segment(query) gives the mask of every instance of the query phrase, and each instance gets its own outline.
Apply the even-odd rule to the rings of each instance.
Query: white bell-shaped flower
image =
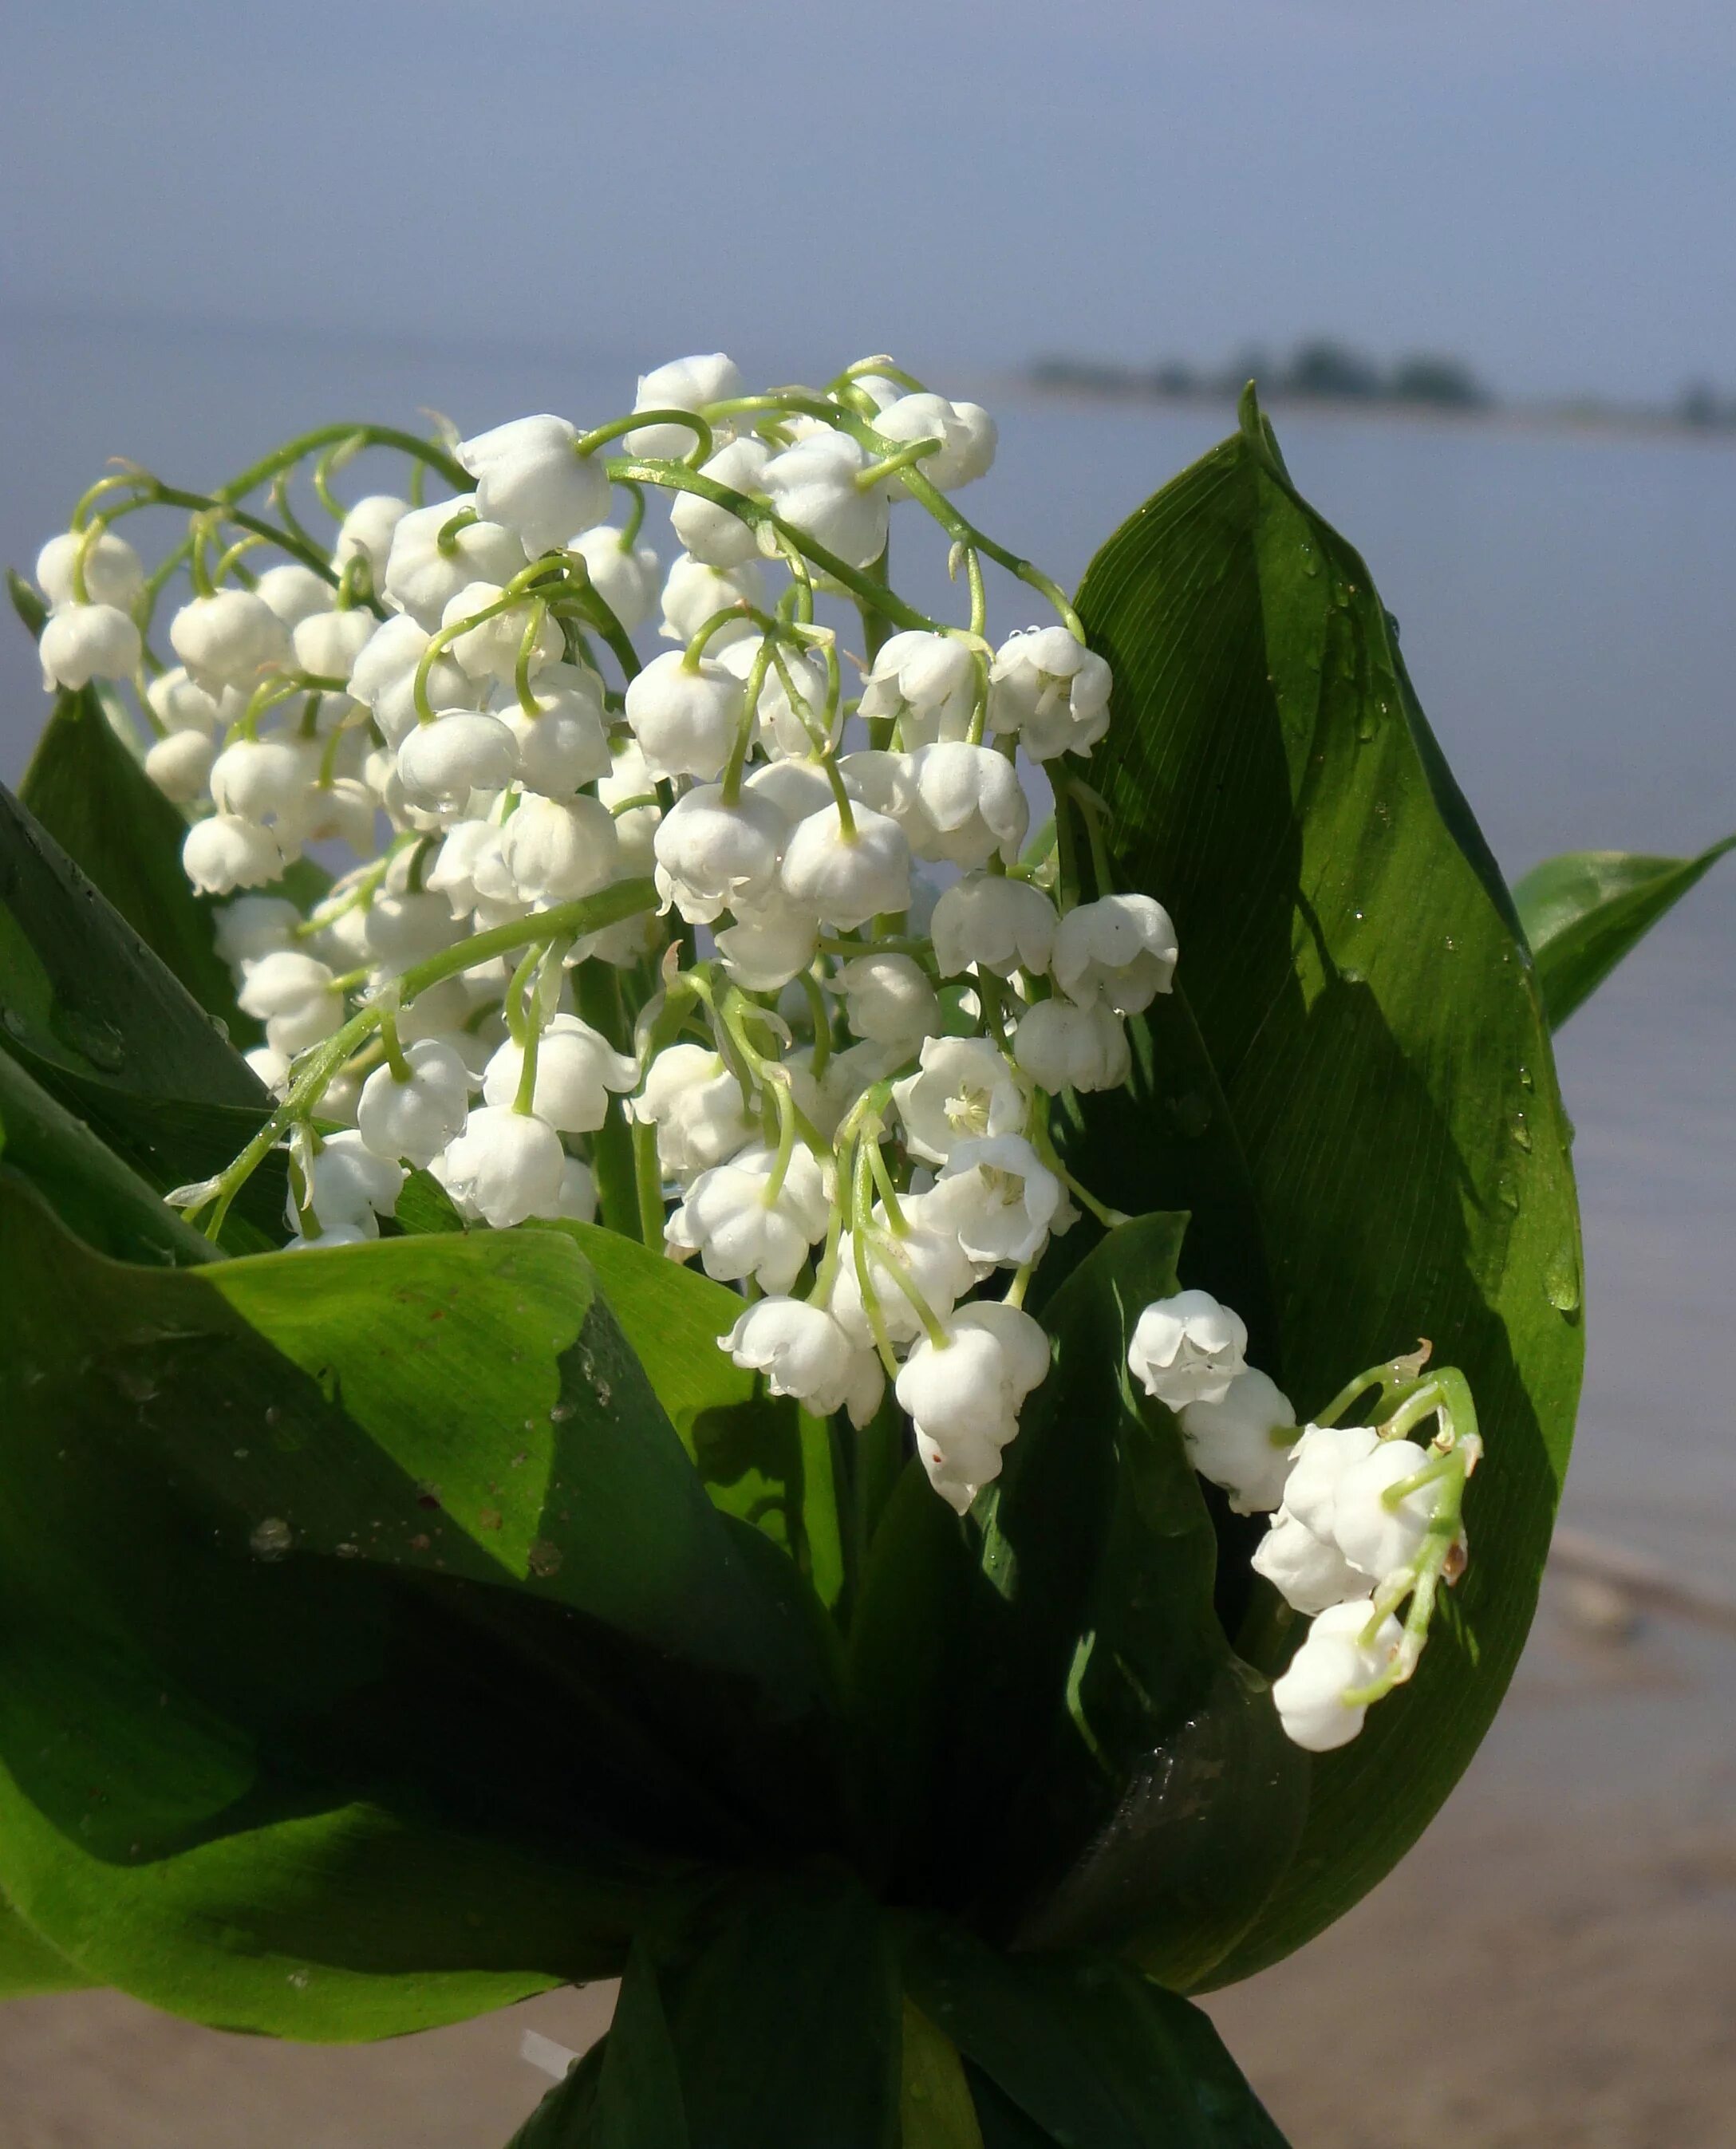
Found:
[[[521,898],[534,903],[568,902],[597,892],[611,881],[616,863],[616,838],[613,818],[600,801],[584,794],[561,800],[526,793],[501,830],[501,857]]]
[[[834,804],[835,793],[825,768],[812,761],[782,758],[756,765],[750,769],[746,780],[747,790],[774,803],[792,828]]]
[[[254,585],[254,592],[271,610],[291,636],[304,620],[334,611],[337,591],[330,581],[299,561],[286,561],[265,570]],[[372,614],[365,612],[360,616],[370,628],[374,623]],[[299,659],[308,670],[325,670]]]
[[[392,536],[383,584],[387,600],[431,632],[440,625],[445,606],[465,586],[478,580],[502,586],[527,565],[525,546],[515,531],[485,516],[454,529],[443,546],[440,535],[467,512],[482,515],[474,494],[408,511],[397,522]]]
[[[756,1125],[749,1117],[740,1085],[717,1054],[697,1044],[682,1043],[667,1047],[651,1061],[641,1094],[632,1100],[629,1108],[637,1121],[656,1127],[659,1163],[667,1176],[682,1183],[734,1155],[755,1137]]]
[[[407,796],[414,802],[434,808],[461,807],[472,791],[491,792],[503,788],[516,773],[516,743],[511,728],[497,717],[482,711],[459,709],[437,712],[435,722],[416,724],[405,737],[397,752],[397,770]]]
[[[753,528],[727,507],[695,493],[678,492],[671,506],[671,522],[675,536],[691,556],[719,571],[735,567],[757,556],[757,541]],[[702,466],[702,475],[734,492],[751,496],[763,490],[763,474],[772,451],[757,438],[744,435],[725,445]]]
[[[360,1230],[367,1239],[377,1236],[379,1215],[393,1215],[406,1175],[400,1166],[371,1150],[356,1131],[348,1130],[327,1136],[312,1160],[311,1182],[299,1208],[295,1198],[299,1172],[294,1172],[285,1217],[292,1230],[300,1228],[304,1211],[310,1210],[319,1223],[321,1236],[345,1229]]]
[[[924,1039],[939,1034],[943,1020],[938,1000],[923,969],[912,957],[901,953],[877,951],[849,959],[840,968],[835,983],[845,999],[847,1024],[853,1034],[894,1049],[902,1059],[915,1053]]]
[[[918,1071],[894,1084],[892,1095],[905,1130],[906,1145],[913,1155],[933,1164],[943,1164],[958,1142],[984,1136],[1024,1133],[1029,1107],[1029,1090],[995,1044],[986,1039],[943,1037],[927,1039],[920,1049]]]
[[[1147,1305],[1140,1314],[1127,1351],[1129,1367],[1148,1394],[1174,1412],[1193,1402],[1221,1402],[1234,1378],[1245,1369],[1246,1329],[1239,1315],[1204,1291],[1188,1290]]]
[[[363,783],[354,778],[337,777],[313,784],[303,795],[292,825],[294,837],[301,845],[339,840],[346,843],[360,857],[370,856],[374,849],[379,803],[374,793]]]
[[[688,355],[667,363],[639,377],[634,410],[675,410],[697,411],[705,406],[742,395],[745,385],[738,368],[724,353]],[[694,446],[696,435],[687,426],[671,423],[640,427],[626,435],[628,451],[637,456],[662,460],[684,458]]]
[[[782,863],[782,889],[791,903],[811,908],[819,918],[842,931],[853,930],[879,913],[898,913],[907,908],[910,899],[910,853],[903,831],[892,819],[860,805],[853,810],[853,828],[846,833],[836,803],[803,820],[789,837]]]
[[[637,742],[630,737],[611,740],[611,768],[596,783],[596,795],[610,809],[616,821],[620,869],[623,875],[651,875],[655,865],[654,840],[662,813],[655,798],[655,783]]]
[[[1084,1007],[1064,999],[1052,998],[1033,1004],[1020,1016],[1013,1044],[1019,1064],[1036,1086],[1053,1093],[1069,1088],[1084,1093],[1118,1088],[1128,1080],[1131,1066],[1130,1051],[1121,1020],[1100,1001]]]
[[[951,491],[984,475],[992,465],[998,441],[996,422],[981,405],[969,402],[956,403],[930,391],[916,391],[889,401],[873,420],[877,432],[898,445],[931,440],[939,442],[938,450],[923,457],[917,466],[921,474],[942,491]]]
[[[765,666],[755,707],[755,738],[770,756],[801,758],[811,755],[821,743],[835,748],[842,735],[843,719],[841,701],[828,717],[828,678],[824,662],[817,653],[779,645],[778,660]],[[755,668],[759,650],[757,640],[733,641],[720,652],[717,661],[744,685]]]
[[[738,604],[763,609],[766,594],[763,574],[757,561],[746,562],[723,573],[682,552],[672,561],[662,591],[662,637],[686,645],[714,615]],[[712,633],[707,646],[712,655],[744,637],[757,637],[759,631],[744,614],[739,623],[727,623]]]
[[[292,654],[297,667],[308,673],[347,681],[356,660],[373,637],[377,622],[366,610],[340,611],[328,609],[310,613],[294,627],[291,635]]]
[[[175,613],[169,630],[172,647],[196,684],[214,695],[228,686],[252,691],[265,667],[283,665],[289,657],[289,632],[268,605],[253,591],[227,587],[209,596],[196,596]]]
[[[214,944],[218,955],[234,973],[265,955],[292,946],[302,920],[295,905],[282,898],[247,894],[221,906],[214,913]]]
[[[354,558],[366,561],[371,586],[377,591],[383,589],[393,537],[398,524],[410,511],[408,502],[394,496],[375,494],[359,499],[345,515],[338,531],[332,556],[332,566],[340,574]]]
[[[287,861],[273,832],[239,815],[219,813],[195,823],[189,830],[182,848],[183,868],[194,888],[203,893],[225,895],[236,888],[264,886],[279,878]]]
[[[528,597],[486,619],[478,617],[501,601],[506,592],[496,583],[475,580],[455,592],[442,609],[442,628],[459,627],[465,620],[478,619],[479,623],[457,634],[448,646],[454,659],[473,682],[514,682],[523,642],[533,615],[533,602]],[[552,617],[546,614],[538,624],[529,657],[529,670],[533,675],[561,657],[566,645],[560,627]]]
[[[1223,1397],[1216,1402],[1197,1401],[1181,1407],[1179,1416],[1181,1432],[1195,1469],[1227,1492],[1230,1510],[1241,1514],[1271,1512],[1282,1502],[1290,1468],[1289,1454],[1296,1431],[1294,1407],[1266,1374],[1250,1366],[1233,1378]]]
[[[559,1215],[567,1160],[557,1134],[545,1120],[505,1107],[483,1105],[470,1111],[463,1131],[445,1150],[437,1175],[455,1200],[496,1229],[510,1228],[532,1216],[551,1217]]]
[[[1311,1615],[1351,1598],[1367,1594],[1368,1579],[1350,1566],[1332,1541],[1321,1538],[1281,1504],[1250,1561],[1253,1570],[1271,1583],[1294,1609]]]
[[[376,1156],[424,1169],[462,1130],[468,1111],[471,1079],[462,1059],[452,1045],[432,1037],[410,1042],[402,1054],[410,1071],[409,1080],[399,1080],[388,1064],[375,1068],[363,1085],[357,1109],[357,1130],[360,1140]]]
[[[540,672],[532,683],[532,695],[538,713],[532,717],[515,700],[500,712],[512,730],[518,746],[518,777],[526,789],[565,798],[584,785],[611,776],[614,765],[608,737],[601,682],[588,667],[556,662]]]
[[[1056,981],[1070,998],[1083,1004],[1099,999],[1123,1015],[1142,1012],[1157,994],[1170,991],[1177,959],[1177,944],[1174,925],[1164,907],[1150,896],[1136,893],[1115,894],[1076,906],[1061,918],[1055,940],[1053,968]]]
[[[68,603],[52,611],[39,637],[38,650],[45,691],[82,688],[93,678],[123,678],[131,676],[142,660],[143,643],[138,628],[127,612],[111,605]]]
[[[931,1192],[920,1198],[923,1220],[943,1222],[955,1232],[964,1251],[976,1263],[1016,1267],[1035,1259],[1046,1242],[1062,1206],[1063,1190],[1059,1178],[1043,1164],[1031,1144],[1021,1135],[1006,1135],[964,1140],[954,1146]]]
[[[272,826],[293,823],[299,818],[304,793],[317,771],[317,762],[300,743],[281,738],[254,739],[241,737],[224,747],[214,759],[210,772],[210,788],[219,811]]]
[[[1112,677],[1108,664],[1062,626],[1015,632],[999,650],[992,665],[989,722],[991,728],[1001,734],[1017,734],[1029,757],[1040,763],[1069,751],[1085,755],[1108,729]]]
[[[866,1267],[881,1326],[896,1346],[913,1343],[924,1332],[921,1315],[898,1279],[900,1274],[915,1288],[933,1316],[943,1321],[977,1281],[976,1270],[949,1229],[929,1229],[907,1202],[906,1228],[899,1234],[891,1231],[883,1210],[875,1210],[873,1221],[879,1228],[863,1240],[858,1261],[857,1234],[848,1230],[841,1235],[838,1267],[831,1296],[831,1311],[861,1347],[872,1347],[877,1338],[862,1291],[862,1267]]]
[[[264,1022],[268,1044],[290,1056],[334,1034],[344,1020],[344,1002],[329,965],[301,951],[284,949],[265,955],[250,965],[236,997],[243,1012]]]
[[[582,1160],[569,1155],[565,1160],[556,1207],[550,1214],[556,1219],[568,1219],[583,1223],[595,1222],[598,1210],[598,1198],[594,1173]]]
[[[127,541],[111,530],[103,530],[87,544],[85,532],[62,532],[48,541],[39,551],[35,566],[35,581],[52,610],[80,602],[129,611],[144,589],[145,576],[138,555]],[[85,598],[78,597],[74,570],[83,548]]]
[[[658,825],[654,843],[656,883],[664,907],[672,903],[689,923],[711,924],[724,908],[764,903],[777,894],[778,861],[789,833],[787,822],[770,799],[746,788],[735,805],[725,803],[721,785],[698,786],[686,793]]]
[[[829,1174],[803,1144],[798,1142],[791,1152],[781,1186],[772,1194],[777,1151],[762,1143],[745,1147],[729,1161],[699,1173],[666,1225],[666,1243],[682,1255],[697,1252],[707,1273],[722,1282],[753,1279],[767,1295],[788,1291],[813,1244],[826,1236],[831,1216]]]
[[[1432,1458],[1423,1448],[1407,1439],[1379,1442],[1371,1452],[1346,1468],[1337,1484],[1332,1533],[1339,1548],[1351,1564],[1379,1586],[1413,1566],[1424,1543],[1443,1488],[1439,1479],[1411,1491],[1394,1502],[1387,1497],[1396,1487],[1423,1470]]]
[[[601,1128],[607,1117],[609,1094],[629,1092],[639,1081],[637,1059],[616,1051],[601,1034],[575,1015],[556,1012],[541,1034],[538,1045],[531,1110],[561,1132],[588,1133]],[[524,1049],[510,1039],[496,1049],[485,1069],[482,1092],[486,1105],[510,1106],[516,1100],[523,1070]]]
[[[608,513],[611,485],[601,458],[577,452],[577,430],[567,420],[547,413],[507,421],[458,444],[454,458],[476,478],[478,513],[516,532],[532,554],[562,546],[573,532],[599,523]]]
[[[999,1473],[1003,1451],[1018,1432],[1018,1414],[1026,1397],[1046,1376],[1049,1363],[1049,1343],[1039,1324],[1017,1307],[990,1301],[967,1306],[953,1316],[943,1346],[925,1336],[913,1348],[895,1382],[896,1398],[915,1425],[918,1454],[936,1490],[962,1515],[983,1487]]]
[[[705,657],[690,667],[684,654],[672,652],[654,657],[627,685],[624,711],[652,779],[687,775],[708,783],[722,774],[743,722],[743,695],[740,680],[722,663]]]
[[[144,773],[164,796],[178,804],[190,803],[205,793],[216,749],[214,739],[203,732],[191,729],[170,732],[153,742],[144,756]]]
[[[413,692],[415,674],[432,636],[410,616],[398,613],[379,623],[350,667],[348,691],[355,700],[369,706],[388,745],[396,747],[419,719]],[[426,685],[430,704],[435,708],[475,707],[481,699],[481,690],[449,654],[442,652],[431,663]]]
[[[912,761],[916,794],[916,816],[908,823],[912,847],[923,858],[943,859],[966,868],[982,866],[997,852],[1009,865],[1015,861],[1029,828],[1029,808],[1012,762],[994,748],[944,740],[918,750]]]
[[[261,1044],[250,1049],[242,1055],[264,1089],[280,1101],[287,1096],[292,1074],[291,1064],[288,1057],[269,1045]]]
[[[972,722],[976,692],[976,669],[969,647],[957,636],[908,630],[891,636],[880,649],[865,676],[858,712],[866,719],[891,719],[901,725],[900,740],[907,752],[941,739],[964,739]]]
[[[813,1415],[824,1417],[845,1408],[858,1428],[873,1414],[883,1392],[884,1377],[876,1355],[854,1344],[834,1317],[822,1307],[787,1296],[762,1299],[746,1311],[719,1343],[738,1366],[762,1374],[772,1395],[797,1397]]]
[[[851,566],[864,569],[878,558],[887,545],[890,503],[884,483],[858,484],[872,459],[847,434],[826,428],[798,440],[771,459],[762,473],[762,484],[783,521]]]
[[[1373,1452],[1380,1440],[1375,1428],[1361,1426],[1320,1426],[1307,1424],[1289,1453],[1289,1467],[1283,1490],[1283,1507],[1326,1543],[1334,1542],[1338,1489],[1348,1469]]]
[[[648,618],[657,600],[661,562],[654,548],[624,542],[622,531],[604,523],[571,538],[566,548],[584,560],[591,586],[626,632],[631,633]]]
[[[1049,969],[1059,923],[1054,904],[1045,892],[1026,881],[1003,875],[977,873],[964,877],[942,893],[936,902],[928,929],[942,976],[959,977],[973,966],[1009,978],[1019,970],[1034,976]]]
[[[501,856],[501,830],[491,822],[477,819],[458,820],[446,830],[437,853],[423,873],[423,888],[446,898],[455,920],[468,917],[481,902],[495,896],[511,898],[516,888]]]
[[[459,936],[447,902],[440,892],[426,889],[377,894],[360,913],[367,960],[375,968],[394,975],[455,944]]]
[[[151,711],[166,732],[196,731],[210,733],[216,728],[221,713],[219,700],[193,682],[182,666],[168,669],[149,682],[145,698]]]
[[[1294,1744],[1311,1752],[1329,1752],[1348,1743],[1362,1729],[1366,1704],[1351,1704],[1345,1698],[1371,1683],[1385,1672],[1401,1643],[1402,1633],[1396,1618],[1383,1617],[1371,1639],[1364,1639],[1373,1618],[1372,1604],[1366,1597],[1321,1610],[1285,1673],[1272,1683],[1272,1697],[1286,1733]]]
[[[737,906],[734,924],[716,934],[718,953],[730,979],[749,992],[776,991],[809,967],[816,954],[819,923],[812,912],[778,898],[760,906]]]

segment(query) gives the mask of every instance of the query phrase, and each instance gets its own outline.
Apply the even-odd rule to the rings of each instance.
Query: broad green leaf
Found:
[[[236,1008],[229,973],[214,950],[213,904],[194,893],[180,862],[188,822],[145,774],[140,762],[116,735],[93,687],[61,692],[20,787],[20,801],[208,1013],[224,1020],[237,1034],[256,1033]]]
[[[1514,900],[1532,952],[1546,1011],[1552,1028],[1558,1029],[1648,932],[1736,843],[1733,835],[1688,859],[1606,851],[1570,853],[1546,860],[1531,869],[1513,888]]]
[[[92,1982],[38,1935],[0,1895],[0,1999],[89,1988]]]
[[[1240,1975],[1297,1945],[1366,1892],[1413,1841],[1467,1764],[1497,1706],[1528,1627],[1571,1436],[1582,1360],[1578,1230],[1565,1129],[1537,982],[1509,897],[1421,712],[1363,561],[1296,496],[1251,405],[1241,431],[1150,500],[1103,548],[1079,593],[1081,616],[1115,673],[1117,723],[1091,757],[1119,884],[1155,893],[1175,914],[1181,951],[1179,979],[1246,1175],[1221,1195],[1254,1222],[1241,1261],[1211,1284],[1235,1304],[1272,1294],[1270,1326],[1254,1316],[1254,1356],[1307,1412],[1356,1371],[1431,1336],[1437,1358],[1466,1371],[1482,1411],[1488,1455],[1467,1506],[1472,1558],[1410,1688],[1380,1705],[1353,1745],[1312,1762],[1309,1817],[1299,1854],[1254,1928],[1213,1976]],[[1071,1164],[1126,1206],[1174,1180],[1175,1117],[1152,1113],[1140,1145],[1130,1145],[1125,1112],[1085,1100]],[[1245,1645],[1275,1671],[1296,1638],[1255,1608]]]
[[[957,1927],[913,1920],[906,1929],[903,1960],[908,1992],[1008,2099],[1057,2143],[1089,2144],[1091,2149],[1284,2149],[1283,2141],[1200,2011],[1118,1963],[1089,1955],[999,1956]],[[985,2127],[985,2143],[1004,2138]]]
[[[711,1507],[572,1242],[552,1231],[419,1238],[169,1271],[111,1264],[68,1238],[13,1175],[0,1171],[0,1359],[8,1386],[0,1442],[0,1885],[25,1920],[87,1976],[208,2021],[309,2037],[371,2037],[457,2018],[561,1980],[608,1974],[662,1893],[704,1861],[823,1842],[835,1825],[821,1661],[805,1628],[745,1555],[759,1541]]]
[[[588,2139],[592,2149],[689,2149],[691,2139],[675,2051],[655,1966],[647,1947],[638,1943],[630,1957],[606,2042],[597,2081],[596,2113]]]
[[[903,2000],[900,2110],[900,2149],[984,2149],[971,2091],[958,2049],[907,1996]]]

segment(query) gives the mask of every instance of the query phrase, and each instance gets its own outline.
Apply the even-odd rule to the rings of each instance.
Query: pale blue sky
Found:
[[[880,5],[538,4],[538,0],[13,0],[0,94],[0,281],[15,309],[131,311],[459,340],[581,345],[603,357],[714,345],[818,364],[855,349],[892,345],[918,365],[999,368],[1056,348],[1136,360],[1172,351],[1207,359],[1326,330],[1386,354],[1422,345],[1461,350],[1506,391],[1664,395],[1700,373],[1736,385],[1736,11],[1723,0],[883,0]]]

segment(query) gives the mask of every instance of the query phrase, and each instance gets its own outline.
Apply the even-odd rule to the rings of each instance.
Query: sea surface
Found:
[[[1555,850],[1598,846],[1685,853],[1736,828],[1736,449],[1688,439],[1530,432],[1503,425],[1289,410],[1276,415],[1286,458],[1301,489],[1361,550],[1401,632],[1416,687],[1498,858],[1512,876]],[[1736,1590],[1736,858],[1698,889],[1564,1032],[1558,1044],[1586,1211],[1588,1371],[1568,1517]],[[16,318],[0,324],[0,561],[23,567],[110,455],[130,455],[179,482],[210,486],[299,428],[352,415],[415,426],[425,406],[448,412],[468,431],[526,410],[600,415],[630,406],[635,363],[501,345],[440,350],[295,334]],[[999,466],[969,497],[975,518],[1072,586],[1099,542],[1152,491],[1231,427],[1228,408],[1089,405],[961,381],[994,403],[1003,421]],[[27,640],[0,618],[0,777],[16,782],[44,710]],[[1030,605],[1002,584],[994,622],[1023,624]]]

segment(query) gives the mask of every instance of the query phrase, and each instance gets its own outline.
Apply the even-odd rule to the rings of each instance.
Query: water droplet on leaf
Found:
[[[281,1517],[269,1517],[262,1520],[253,1530],[249,1539],[249,1549],[254,1557],[264,1562],[276,1562],[287,1556],[293,1543],[293,1532],[288,1522]]]

